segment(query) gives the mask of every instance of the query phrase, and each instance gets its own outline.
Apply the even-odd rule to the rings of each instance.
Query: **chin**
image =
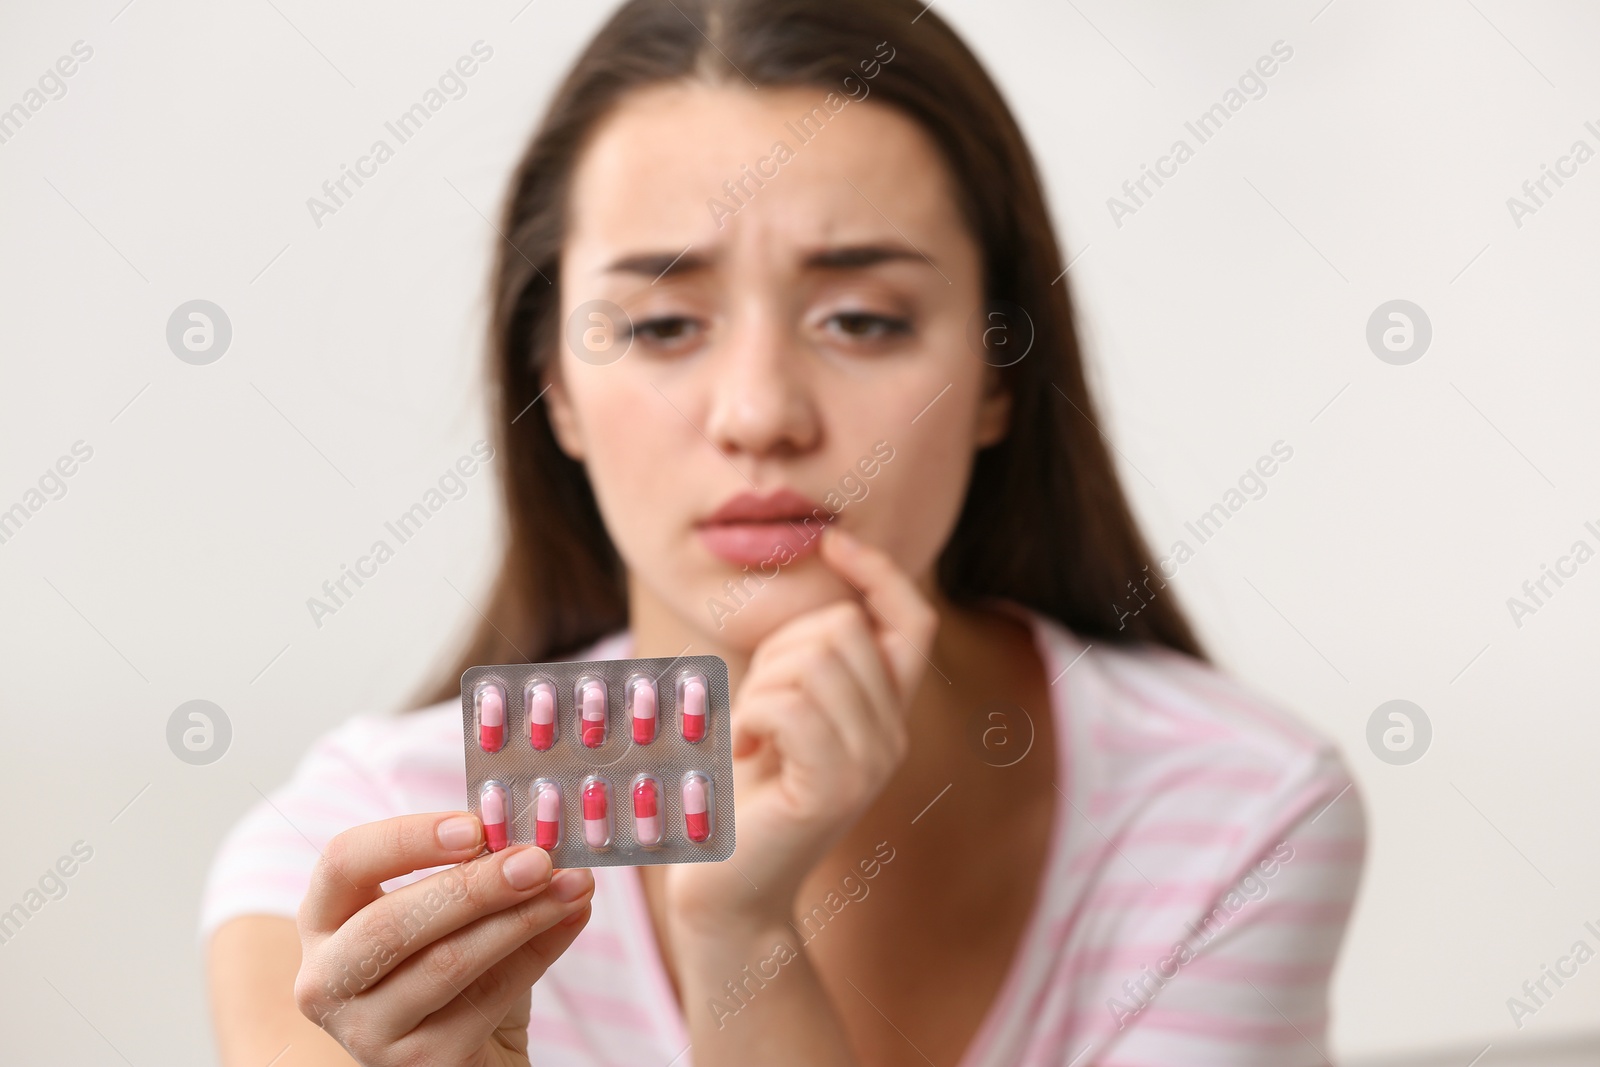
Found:
[[[691,617],[719,643],[740,651],[749,652],[774,631],[799,616],[850,596],[850,587],[814,560],[809,566],[800,565],[782,571],[772,580],[738,572],[731,572],[705,583]],[[733,581],[731,589],[724,583]]]

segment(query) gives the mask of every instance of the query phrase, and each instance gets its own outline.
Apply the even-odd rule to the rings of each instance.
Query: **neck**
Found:
[[[673,658],[683,655],[717,655],[728,664],[730,692],[737,692],[754,652],[729,644],[720,634],[687,623],[657,598],[641,591],[637,583],[630,582],[629,597],[629,618],[634,647],[633,656],[641,658]]]

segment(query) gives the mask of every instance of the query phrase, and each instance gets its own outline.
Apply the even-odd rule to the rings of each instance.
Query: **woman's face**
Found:
[[[824,89],[719,87],[682,83],[631,95],[596,131],[577,166],[560,271],[563,334],[546,398],[561,446],[587,468],[604,521],[629,571],[634,611],[665,612],[727,647],[747,650],[784,621],[851,592],[816,556],[816,535],[828,520],[885,549],[930,592],[932,568],[958,517],[976,450],[1003,437],[1009,405],[996,376],[968,341],[982,299],[980,252],[958,213],[950,177],[932,141],[915,123],[888,107]]]

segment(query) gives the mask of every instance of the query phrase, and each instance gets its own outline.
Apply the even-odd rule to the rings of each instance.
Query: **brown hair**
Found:
[[[540,661],[568,655],[628,624],[624,568],[603,524],[584,467],[560,451],[539,397],[542,376],[559,343],[559,264],[571,176],[587,139],[627,94],[657,83],[705,78],[732,85],[840,87],[885,41],[893,51],[873,80],[870,97],[918,121],[940,148],[954,176],[962,211],[983,252],[985,297],[1025,308],[1035,330],[1029,355],[1000,371],[1013,397],[1009,435],[977,456],[963,510],[937,564],[941,589],[956,602],[1001,597],[1026,605],[1084,635],[1117,643],[1148,642],[1205,658],[1170,589],[1130,616],[1114,607],[1154,566],[1120,486],[1087,387],[1066,283],[1063,268],[1034,161],[1005,102],[977,59],[935,12],[906,0],[628,0],[597,33],[560,86],[509,187],[492,287],[489,349],[495,393],[492,413],[508,522],[506,552],[488,605],[453,674],[426,695],[431,703],[458,693],[458,674],[472,664]]]

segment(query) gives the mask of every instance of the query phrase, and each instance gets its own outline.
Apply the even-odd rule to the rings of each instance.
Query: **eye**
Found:
[[[911,332],[911,324],[908,319],[867,312],[848,311],[834,314],[826,321],[829,327],[853,340],[878,341],[906,335]]]
[[[632,328],[632,336],[655,348],[669,351],[687,347],[701,333],[701,325],[695,320],[685,316],[662,316],[635,323]]]

